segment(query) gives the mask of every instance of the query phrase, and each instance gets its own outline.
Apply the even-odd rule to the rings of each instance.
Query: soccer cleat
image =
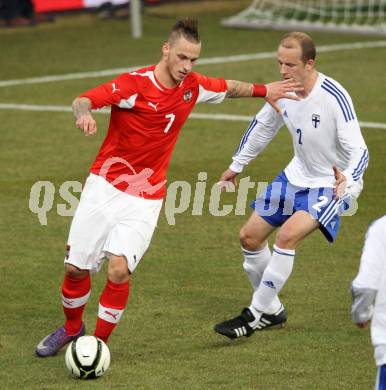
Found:
[[[47,336],[42,340],[41,340],[36,349],[36,354],[40,357],[46,357],[55,355],[61,348],[70,342],[85,334],[85,327],[82,322],[82,327],[78,333],[74,335],[68,335],[64,326],[61,327],[51,334]]]
[[[262,330],[271,327],[280,327],[286,322],[287,318],[286,312],[283,305],[282,305],[276,314],[270,314],[262,313],[259,320],[256,319],[249,308],[244,308],[240,315],[230,320],[225,321],[215,325],[214,330],[218,333],[232,339],[239,338],[243,336],[249,337],[257,330]]]

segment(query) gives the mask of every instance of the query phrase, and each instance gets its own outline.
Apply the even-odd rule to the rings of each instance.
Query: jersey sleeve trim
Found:
[[[204,102],[213,103],[221,103],[225,99],[227,91],[227,84],[225,80],[221,78],[216,78],[208,77],[196,72],[192,72],[191,74],[195,81],[198,85],[198,95],[196,100],[196,104]]]
[[[354,111],[351,105],[344,92],[336,85],[330,80],[326,78],[323,82],[321,86],[321,88],[322,88],[334,97],[337,101],[340,107],[346,122],[348,122],[355,119],[355,117],[353,113]]]
[[[226,93],[227,92],[218,92],[205,89],[202,85],[199,85],[199,94],[196,103],[206,102],[211,103],[220,103],[225,99]]]
[[[247,141],[254,127],[257,123],[258,122],[255,116],[254,118],[251,123],[250,123],[241,140],[238,147],[235,152],[233,156],[237,156],[240,152]]]
[[[131,109],[135,106],[135,103],[138,96],[138,93],[131,96],[127,99],[121,99],[116,105],[120,107],[120,108]]]
[[[245,132],[235,153],[232,158],[233,163],[231,164],[230,169],[235,172],[239,172],[252,160],[263,151],[277,133],[283,124],[282,116],[274,111],[272,107],[267,103],[253,119]]]
[[[112,80],[100,85],[81,94],[79,97],[85,97],[90,100],[92,105],[91,109],[97,109],[108,106],[115,105],[120,105],[121,100],[127,100],[131,98],[135,93],[136,89],[136,85],[133,77],[129,74],[125,73]]]
[[[159,85],[159,84],[157,81],[153,70],[147,70],[147,71],[142,73],[135,71],[130,73],[130,75],[137,76],[145,77],[149,78],[149,79],[158,90],[163,91],[165,90]]]
[[[358,181],[361,177],[368,164],[369,158],[369,154],[367,149],[365,149],[364,148],[363,153],[358,164],[351,174],[354,181]]]

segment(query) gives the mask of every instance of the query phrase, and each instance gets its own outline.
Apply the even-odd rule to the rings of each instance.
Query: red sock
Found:
[[[82,325],[82,315],[86,304],[90,295],[90,277],[88,273],[84,278],[73,278],[65,275],[62,286],[62,301],[64,313],[66,318],[65,327],[68,334],[71,335],[78,333]]]
[[[129,293],[129,283],[126,282],[118,284],[107,280],[105,288],[101,296],[99,303],[98,319],[97,320],[96,327],[94,335],[107,343],[109,337],[122,315],[128,299]]]

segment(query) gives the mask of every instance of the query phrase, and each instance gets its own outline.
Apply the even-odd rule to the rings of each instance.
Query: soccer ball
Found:
[[[84,379],[90,379],[102,376],[108,368],[110,364],[110,352],[106,344],[98,338],[93,336],[82,336],[71,342],[66,350],[65,359],[66,366],[73,377]]]

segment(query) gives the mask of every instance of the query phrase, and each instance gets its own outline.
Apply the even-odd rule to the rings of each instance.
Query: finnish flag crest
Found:
[[[317,128],[319,126],[320,122],[320,115],[316,114],[312,114],[312,121],[314,128]]]

